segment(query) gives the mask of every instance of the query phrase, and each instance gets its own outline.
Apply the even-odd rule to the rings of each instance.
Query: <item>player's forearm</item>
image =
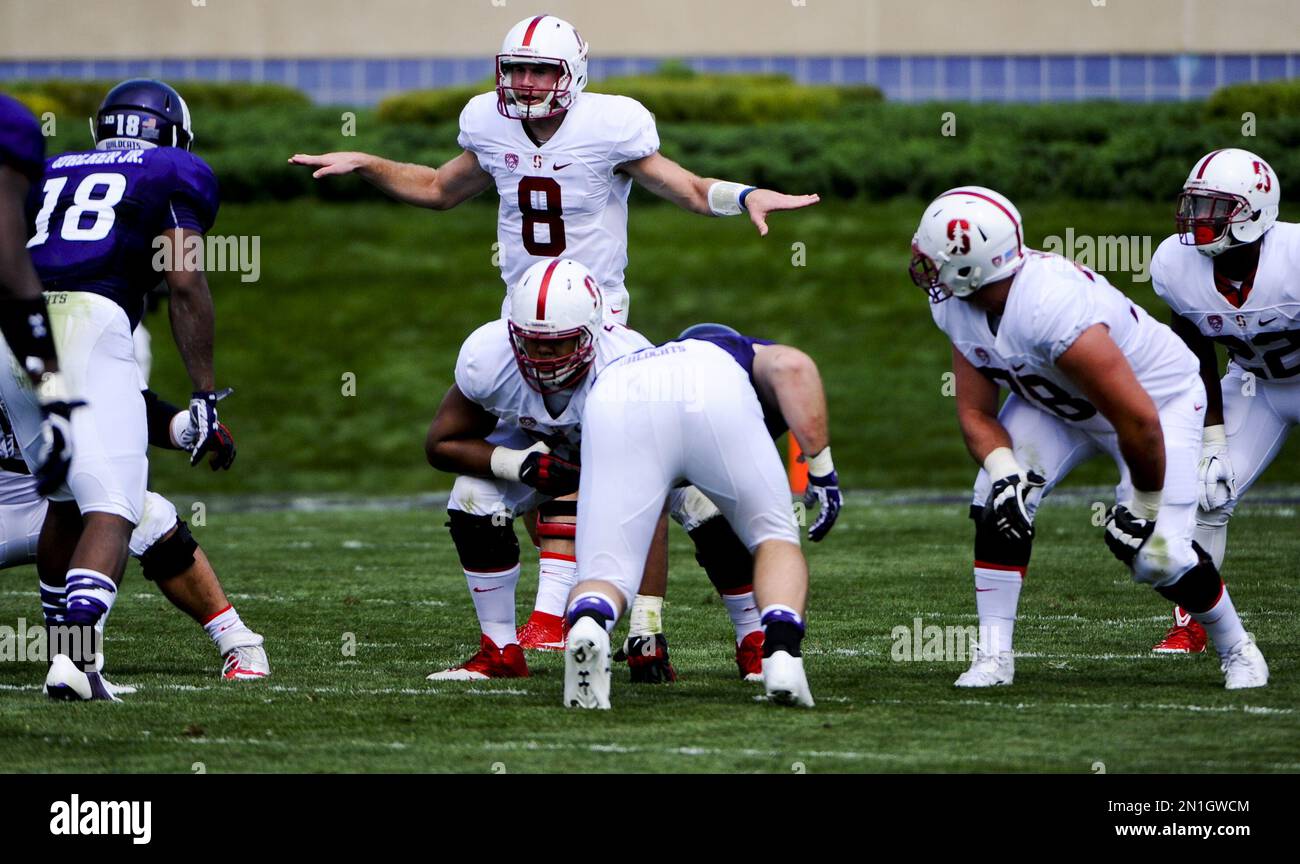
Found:
[[[980,410],[958,408],[959,423],[968,452],[977,464],[984,465],[990,453],[1002,448],[1011,449],[1012,439],[995,415]]]
[[[823,386],[817,367],[811,362],[778,366],[774,373],[772,383],[783,418],[802,451],[810,456],[817,454],[829,445],[828,412]]]
[[[1165,471],[1165,448],[1162,428],[1157,415],[1152,417],[1136,417],[1118,423],[1112,422],[1116,429],[1120,451],[1129,469],[1134,489],[1147,492],[1162,491]]]
[[[173,285],[169,307],[169,314],[173,336],[195,391],[211,391],[215,388],[214,371],[214,309],[210,293],[202,274],[197,274],[198,280],[187,280],[184,289]]]
[[[356,170],[361,177],[389,196],[404,203],[434,209],[442,209],[446,206],[438,185],[438,169],[416,164],[398,162],[367,154]]]
[[[439,439],[431,436],[426,442],[426,456],[429,463],[436,470],[448,473],[485,477],[493,477],[491,459],[495,446],[482,439]]]

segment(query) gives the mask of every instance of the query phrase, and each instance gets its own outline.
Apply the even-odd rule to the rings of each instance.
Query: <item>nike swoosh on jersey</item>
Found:
[[[1258,321],[1259,326],[1264,326],[1276,320],[1277,316],[1272,317],[1266,320],[1262,319]]]
[[[486,593],[491,591],[500,590],[501,586],[497,586],[492,588],[481,588],[475,587],[471,590],[475,593]]]
[[[568,163],[561,164],[557,163],[553,163],[553,170],[558,171],[569,166],[573,164],[572,162]]]

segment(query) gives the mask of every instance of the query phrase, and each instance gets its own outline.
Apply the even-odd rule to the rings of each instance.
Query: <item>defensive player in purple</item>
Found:
[[[37,558],[44,583],[66,577],[66,625],[87,631],[111,610],[123,574],[132,532],[142,517],[147,471],[148,424],[131,332],[143,312],[145,294],[162,279],[168,284],[172,332],[193,384],[189,415],[192,465],[216,446],[219,433],[213,366],[213,306],[205,275],[200,268],[186,267],[186,239],[201,238],[212,227],[218,208],[217,181],[209,166],[188,151],[193,138],[188,107],[176,90],[159,81],[134,78],[111,89],[93,120],[94,150],[64,154],[47,161],[43,182],[32,197],[35,231],[27,245],[48,298],[52,335],[60,349],[68,390],[84,397],[88,404],[71,415],[72,436],[80,442],[64,486],[53,492]],[[87,651],[77,657],[55,654],[45,683],[53,698],[112,699]],[[32,392],[7,375],[0,384],[24,458],[31,464],[40,444],[40,415]]]
[[[30,188],[40,182],[44,167],[44,140],[35,118],[19,101],[0,93],[0,330],[17,363],[37,390],[41,424],[41,453],[35,454],[32,471],[42,494],[59,486],[65,478],[73,455],[69,417],[75,402],[66,396],[66,385],[58,367],[57,356],[41,284],[26,250],[27,224],[24,207]]]

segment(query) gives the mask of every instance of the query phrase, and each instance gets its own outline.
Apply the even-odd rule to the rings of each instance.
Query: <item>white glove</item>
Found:
[[[1203,434],[1203,444],[1198,469],[1198,505],[1205,512],[1220,508],[1236,498],[1237,492],[1236,478],[1229,457],[1225,428],[1222,424],[1205,427]]]

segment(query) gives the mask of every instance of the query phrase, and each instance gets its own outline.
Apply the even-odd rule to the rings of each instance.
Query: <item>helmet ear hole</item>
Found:
[[[972,268],[968,265],[958,269],[957,274],[960,278],[965,278],[969,276]]]

